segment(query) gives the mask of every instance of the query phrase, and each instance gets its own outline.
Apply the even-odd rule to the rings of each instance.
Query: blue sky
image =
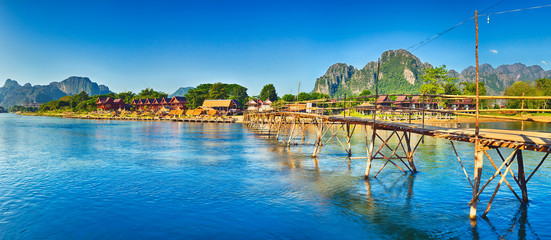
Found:
[[[136,92],[148,86],[171,94],[176,88],[214,82],[237,83],[249,88],[248,95],[257,95],[265,84],[274,83],[279,95],[296,92],[300,80],[302,91],[312,91],[316,78],[324,74],[331,64],[342,62],[361,68],[369,61],[374,61],[386,50],[405,49],[450,27],[495,4],[487,13],[551,4],[551,1],[533,0],[523,1],[501,0],[485,1],[320,1],[209,1],[60,1],[0,0],[0,79],[12,78],[20,83],[45,84],[72,76],[86,76],[116,92],[131,90]],[[520,62],[529,65],[538,64],[548,71],[551,67],[551,40],[551,28],[549,22],[551,7],[491,16],[489,25],[486,18],[480,19],[480,62],[495,66]],[[474,21],[470,21],[413,52],[423,61],[436,65],[446,64],[449,69],[461,70],[475,64],[474,51]]]

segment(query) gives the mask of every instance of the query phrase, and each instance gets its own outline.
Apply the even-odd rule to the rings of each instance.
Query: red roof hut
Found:
[[[109,110],[113,109],[113,99],[110,97],[103,98],[99,96],[96,102],[97,108],[99,110]]]

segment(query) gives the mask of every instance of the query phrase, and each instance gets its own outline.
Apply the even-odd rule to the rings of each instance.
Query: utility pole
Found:
[[[480,143],[479,134],[479,106],[480,102],[479,95],[479,72],[478,49],[478,14],[475,10],[475,18],[476,40],[475,50],[476,62],[476,117],[475,140],[475,154],[474,158],[475,162],[474,166],[473,189],[472,193],[473,195],[469,218],[476,224],[477,204],[477,197],[479,190],[483,164],[483,148]]]

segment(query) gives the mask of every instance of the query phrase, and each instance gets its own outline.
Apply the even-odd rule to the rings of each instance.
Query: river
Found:
[[[448,140],[427,137],[414,156],[418,174],[404,174],[391,165],[385,168],[378,177],[364,181],[365,159],[349,159],[337,142],[332,142],[324,148],[317,159],[309,157],[313,150],[312,144],[299,144],[288,148],[263,135],[256,135],[240,124],[218,124],[85,120],[0,114],[0,239],[443,239],[551,239],[551,165],[546,162],[528,183],[529,206],[523,208],[506,186],[501,186],[487,219],[479,217],[475,225],[468,219],[471,189]],[[468,143],[456,143],[456,147],[468,172],[472,175],[474,146]],[[365,142],[362,130],[352,139],[354,156],[365,156]],[[525,151],[524,157],[528,173],[536,166],[544,154]],[[550,124],[525,123],[524,130],[551,132]],[[495,180],[480,198],[479,211],[480,216],[495,186]],[[520,123],[483,123],[482,127],[517,129]],[[484,160],[484,180],[494,173],[489,162]],[[378,170],[382,163],[376,162],[373,169]],[[512,152],[505,148],[504,155]]]

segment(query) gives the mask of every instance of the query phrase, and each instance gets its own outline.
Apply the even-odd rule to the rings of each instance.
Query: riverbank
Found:
[[[480,117],[478,121],[482,123],[495,122],[508,122],[529,121],[534,122],[551,123],[551,116],[531,116],[519,117],[516,119],[498,118],[501,116],[496,116],[496,118],[492,118]],[[453,123],[476,123],[476,117],[465,117],[463,116],[458,119],[455,118],[451,119],[439,119],[435,118],[425,119],[425,124],[430,124]],[[413,120],[412,123],[421,123],[423,120]]]
[[[40,113],[36,112],[37,113],[16,113],[20,115],[31,116],[40,116],[57,117],[77,119],[107,120],[134,121],[161,121],[184,122],[192,122],[215,123],[243,123],[243,116],[234,116],[212,117],[205,116],[199,117],[184,117],[180,118],[174,117],[143,116],[127,115],[119,116],[96,114],[88,114],[90,113],[82,114],[67,112],[62,113],[60,112],[44,112]]]
[[[192,117],[188,116],[180,118],[172,118],[153,116],[141,116],[131,115],[115,116],[104,114],[79,113],[67,112],[37,112],[33,113],[16,113],[20,115],[35,116],[62,117],[65,118],[84,119],[107,120],[139,121],[163,121],[186,122],[226,123],[243,123],[243,115],[237,116],[211,117],[207,116],[197,117]],[[488,122],[501,122],[530,121],[536,122],[551,123],[551,116],[544,115],[537,116],[525,115],[522,118],[516,116],[517,120],[513,119],[499,118],[500,116],[496,116],[496,118],[487,118],[483,117],[479,118],[479,122],[483,123]],[[435,124],[458,123],[476,123],[476,117],[462,116],[458,118],[444,118],[426,117],[424,123],[430,125]],[[416,119],[411,121],[414,123],[423,123],[422,119]]]

